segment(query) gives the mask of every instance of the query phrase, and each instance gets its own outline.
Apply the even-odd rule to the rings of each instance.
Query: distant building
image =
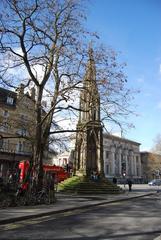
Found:
[[[155,178],[161,178],[161,155],[149,152],[141,152],[141,156],[142,170],[143,178],[148,181]]]
[[[65,166],[71,162],[73,162],[73,160],[74,156],[72,156],[73,152],[74,151],[66,151],[54,157],[52,163],[58,166]]]
[[[54,156],[53,160],[52,161],[53,164],[59,166],[65,166],[69,161],[70,152],[66,151],[61,154],[56,155],[58,156]]]
[[[103,134],[103,146],[104,170],[105,176],[109,179],[113,179],[111,178],[116,177],[118,180],[123,181],[123,178],[132,178],[134,182],[141,182],[142,180],[142,169],[140,151],[140,143],[135,142],[130,140],[114,136],[114,135],[107,134]],[[56,159],[55,157],[53,163],[57,165],[64,166],[64,165],[74,161],[75,156],[73,148],[70,150],[58,155]]]
[[[140,143],[135,142],[127,139],[122,138],[112,135],[108,134],[104,134],[103,136],[104,154],[104,168],[105,176],[108,178],[117,177],[118,179],[122,179],[123,177],[127,178],[131,178],[135,181],[137,181],[141,180],[142,176],[141,160],[140,155]]]

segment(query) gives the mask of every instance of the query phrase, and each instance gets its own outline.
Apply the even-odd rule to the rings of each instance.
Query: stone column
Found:
[[[133,155],[132,151],[129,151],[129,160],[131,167],[131,174],[133,177],[134,173],[134,168]]]
[[[141,162],[140,154],[138,155],[139,163],[139,177],[143,176],[142,175],[142,171]]]
[[[137,172],[136,169],[136,156],[137,155],[133,154],[133,162],[134,170],[133,168],[134,172],[134,176],[138,175],[135,173]]]
[[[122,176],[122,171],[121,158],[122,150],[120,148],[119,153],[119,175]]]
[[[126,176],[128,176],[128,160],[127,156],[128,154],[127,150],[124,150],[122,154],[123,154],[123,162],[125,162],[126,166]]]
[[[112,169],[112,173],[111,171],[112,175],[115,175],[115,149],[113,149],[111,153],[111,157]]]
[[[128,154],[124,155],[124,157],[126,165],[126,176],[128,176],[129,172],[128,160],[127,155]]]
[[[111,162],[111,150],[110,149],[106,147],[106,149],[104,146],[103,156],[104,162],[103,160],[104,166],[104,174],[107,175],[111,175],[110,160]],[[108,158],[106,158],[106,151],[110,152],[109,153]],[[109,167],[108,174],[107,172],[107,164]]]

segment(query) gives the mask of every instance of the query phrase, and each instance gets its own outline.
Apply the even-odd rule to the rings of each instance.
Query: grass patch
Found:
[[[58,184],[58,190],[59,190],[63,191],[61,190],[66,190],[68,188],[73,189],[78,185],[79,185],[81,181],[82,183],[83,178],[78,176],[74,176],[74,177],[69,178],[64,181],[63,182]]]

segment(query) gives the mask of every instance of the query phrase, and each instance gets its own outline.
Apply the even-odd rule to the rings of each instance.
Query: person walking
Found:
[[[128,178],[127,183],[129,187],[129,191],[133,190],[132,189],[132,181],[133,180],[129,179]]]
[[[113,177],[113,183],[116,184],[117,184],[117,178],[115,177]]]

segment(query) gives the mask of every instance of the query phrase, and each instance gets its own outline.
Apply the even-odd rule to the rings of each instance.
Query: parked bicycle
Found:
[[[41,191],[35,192],[31,192],[28,199],[31,205],[42,204],[50,204],[50,193],[48,189],[44,187],[43,188]]]

